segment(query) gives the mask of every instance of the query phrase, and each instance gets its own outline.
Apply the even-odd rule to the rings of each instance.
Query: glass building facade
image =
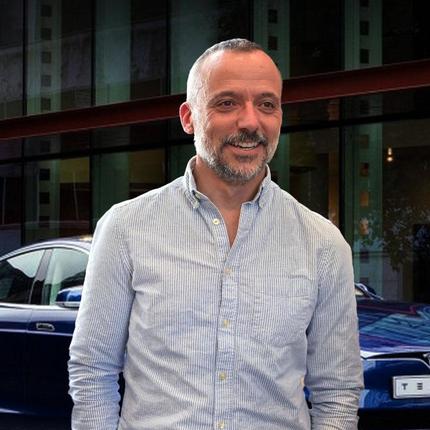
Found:
[[[430,301],[430,107],[430,66],[429,2],[414,0],[185,0],[146,2],[135,0],[0,0],[0,254],[39,239],[91,233],[102,214],[113,204],[156,188],[181,175],[189,158],[194,154],[193,140],[182,132],[178,119],[166,113],[174,95],[184,95],[189,67],[205,48],[221,40],[242,36],[260,43],[278,64],[285,80],[284,121],[278,151],[271,165],[274,180],[300,201],[338,225],[353,250],[356,281],[367,283],[386,298]],[[344,97],[324,97],[306,87],[324,76],[331,92],[348,74],[364,70],[373,86],[371,92],[366,86],[350,88]],[[399,88],[387,90],[392,64],[428,66],[429,81],[408,86],[409,75]],[[159,106],[158,120],[149,120],[143,110],[141,118],[108,123],[115,106],[126,109],[136,103]],[[76,112],[88,112],[87,126],[71,125],[67,119]],[[289,89],[302,82],[302,96],[300,101],[288,101]],[[100,108],[107,108],[102,128],[96,115]],[[48,121],[56,125],[54,134],[44,127]],[[34,120],[30,129],[25,125]]]

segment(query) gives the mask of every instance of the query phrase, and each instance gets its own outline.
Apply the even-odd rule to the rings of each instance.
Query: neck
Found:
[[[265,171],[243,184],[237,184],[228,182],[220,178],[201,158],[197,156],[193,172],[198,190],[207,196],[221,211],[224,209],[229,210],[240,209],[242,203],[252,200],[255,196],[264,177]]]

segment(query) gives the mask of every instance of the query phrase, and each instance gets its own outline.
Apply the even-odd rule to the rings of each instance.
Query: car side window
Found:
[[[49,263],[46,277],[44,283],[42,297],[42,303],[47,304],[53,304],[55,303],[58,292],[64,289],[83,285],[88,258],[87,254],[77,250],[57,248],[53,250]]]
[[[20,304],[28,303],[32,286],[41,260],[44,252],[43,250],[39,250],[19,255],[0,262],[0,301],[4,302]]]

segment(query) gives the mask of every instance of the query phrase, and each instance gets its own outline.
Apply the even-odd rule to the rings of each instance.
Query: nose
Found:
[[[255,106],[251,102],[247,102],[239,112],[237,122],[238,128],[242,130],[246,130],[250,132],[256,132],[259,128],[259,120],[258,113]]]

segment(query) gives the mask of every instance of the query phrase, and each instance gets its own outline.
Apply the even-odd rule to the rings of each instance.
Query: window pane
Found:
[[[133,99],[166,94],[166,48],[167,44],[166,21],[166,2],[144,2],[136,0],[126,0],[114,2],[107,0],[96,0],[96,40],[95,65],[96,69],[95,78],[95,98],[96,104],[104,104],[125,101]]]
[[[284,77],[305,75],[340,70],[355,69],[426,58],[430,57],[430,27],[427,22],[430,11],[430,3],[418,0],[374,0],[366,2],[355,0],[304,1],[298,0],[253,0],[253,39],[264,47],[277,63]]]
[[[143,123],[145,124],[120,127],[98,129],[93,132],[93,146],[98,149],[131,146],[141,147],[142,145],[146,146],[164,146],[166,140],[168,121],[156,121],[158,122]]]
[[[25,167],[25,194],[26,198],[25,217],[25,243],[52,237],[70,236],[88,233],[90,228],[89,221],[90,194],[89,173],[89,158],[84,158],[43,161],[27,163]]]
[[[430,119],[422,120],[380,123],[349,127],[345,131],[345,194],[346,198],[345,219],[345,233],[353,248],[356,280],[368,284],[383,296],[389,299],[403,299],[430,302],[430,291],[428,287],[430,280],[430,200],[428,190],[430,179]]]
[[[178,93],[186,90],[186,81],[189,69],[200,54],[210,46],[220,41],[236,37],[250,38],[249,2],[242,0],[209,0],[198,2],[191,0],[178,0],[170,2],[170,93]],[[198,29],[198,37],[196,37],[196,29]]]
[[[11,164],[9,165],[0,165],[0,255],[19,247],[21,243],[21,191],[22,187],[21,168],[21,164]]]
[[[4,261],[0,262],[0,301],[12,303],[28,303],[32,285],[44,251],[42,250],[17,256]]]
[[[282,134],[280,140],[276,154],[270,164],[273,180],[297,199],[312,210],[331,220],[334,224],[339,225],[339,168],[338,135],[337,129],[311,131],[291,133],[287,135]]]
[[[132,0],[131,5],[132,28],[131,41],[131,67],[130,71],[131,89],[131,99],[134,99],[166,94],[166,67],[167,30],[166,26],[167,8],[167,2],[162,1],[156,2],[143,2],[140,0]]]
[[[0,160],[5,160],[13,158],[17,158],[21,156],[22,150],[21,152],[22,146],[22,139],[12,139],[10,140],[0,140]]]
[[[176,145],[169,147],[169,176],[170,174],[169,180],[171,181],[183,175],[188,162],[195,154],[195,149],[194,145],[190,143],[191,144]]]
[[[127,199],[133,198],[150,190],[161,186],[165,184],[165,149],[154,149],[150,150],[131,152],[124,152],[108,154],[101,154],[93,157],[93,168],[92,172],[93,188],[93,205],[94,223],[114,204]]]
[[[18,116],[22,115],[23,62],[22,44],[23,36],[22,1],[10,0],[0,0],[0,119]]]
[[[34,114],[88,106],[91,104],[91,2],[84,0],[66,1],[48,0],[27,0],[27,7],[27,84],[27,114]]]
[[[82,252],[76,250],[62,249],[54,249],[51,255],[47,273],[43,288],[42,304],[53,304],[55,303],[58,292],[64,289],[83,285],[88,258],[88,255]]]
[[[394,63],[411,60],[416,60],[430,57],[430,28],[428,24],[428,17],[430,14],[430,3],[427,1],[413,0],[383,0],[383,59],[384,63]]]
[[[85,150],[89,149],[90,143],[90,132],[78,132],[74,133],[68,133],[59,135],[41,136],[24,139],[24,156],[34,155],[64,153],[72,151]]]

